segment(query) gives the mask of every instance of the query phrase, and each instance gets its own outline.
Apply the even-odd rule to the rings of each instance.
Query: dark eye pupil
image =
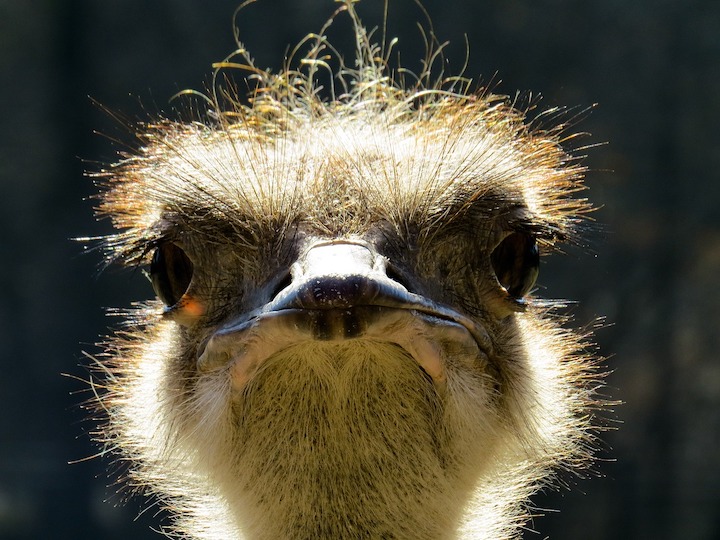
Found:
[[[153,256],[150,267],[150,274],[153,287],[158,297],[168,306],[173,306],[178,302],[188,289],[193,273],[193,267],[192,263],[183,250],[174,244],[167,243],[158,247]]]
[[[539,272],[539,251],[535,239],[530,235],[522,233],[512,233],[503,240],[495,249],[491,255],[492,267],[499,282],[513,298],[521,298],[529,292],[535,283]]]

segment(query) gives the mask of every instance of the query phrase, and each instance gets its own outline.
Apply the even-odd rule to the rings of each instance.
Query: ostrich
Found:
[[[425,71],[409,86],[388,68],[389,47],[375,46],[348,0],[337,11],[348,14],[356,39],[356,64],[335,69],[324,99],[316,79],[330,66],[325,30],[304,40],[309,52],[276,75],[256,68],[244,48],[216,66],[220,71],[243,67],[253,88],[247,101],[238,98],[232,83],[215,81],[205,122],[159,121],[141,126],[141,148],[98,174],[104,186],[98,214],[110,217],[117,232],[106,239],[108,259],[132,266],[147,265],[157,299],[138,306],[96,359],[104,380],[96,385],[97,405],[108,418],[98,440],[128,464],[129,482],[156,496],[175,516],[167,534],[202,539],[394,538],[398,539],[515,538],[528,518],[528,497],[557,478],[557,471],[585,468],[590,461],[598,408],[596,362],[582,333],[566,329],[553,303],[532,296],[542,254],[571,239],[590,204],[574,195],[582,188],[583,166],[561,148],[566,128],[539,129],[507,100],[484,91],[472,92],[464,78],[431,78],[432,51]]]

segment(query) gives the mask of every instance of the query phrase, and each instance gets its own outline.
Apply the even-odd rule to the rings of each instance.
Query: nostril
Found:
[[[291,274],[288,270],[280,279],[277,283],[272,292],[272,299],[276,298],[282,291],[289,287],[292,283],[292,278]]]
[[[405,288],[406,290],[411,291],[411,288],[404,275],[392,264],[388,264],[385,270],[386,275],[390,280],[394,281]]]

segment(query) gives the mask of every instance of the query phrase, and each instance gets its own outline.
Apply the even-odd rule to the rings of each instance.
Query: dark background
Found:
[[[593,133],[584,144],[608,143],[588,151],[590,197],[601,209],[592,216],[600,224],[588,238],[589,248],[551,257],[541,270],[542,295],[581,301],[572,311],[580,325],[604,316],[608,325],[596,334],[602,353],[609,357],[611,394],[626,403],[617,409],[620,430],[605,435],[607,462],[597,465],[604,477],[574,482],[570,489],[536,497],[538,507],[561,509],[533,522],[541,534],[527,533],[527,539],[720,539],[720,306],[720,228],[718,219],[720,152],[720,2],[692,0],[609,0],[589,2],[565,0],[424,0],[439,38],[453,40],[446,52],[451,68],[462,68],[466,33],[471,57],[466,75],[497,82],[502,93],[530,90],[543,96],[541,107],[599,105],[577,129]],[[120,127],[87,98],[135,119],[170,108],[168,100],[179,89],[204,87],[212,64],[234,49],[230,19],[238,1],[160,0],[0,0],[0,351],[0,539],[57,538],[92,539],[160,538],[149,529],[158,521],[153,507],[134,520],[147,504],[137,499],[124,504],[107,478],[108,461],[98,458],[69,465],[96,452],[86,433],[91,428],[78,404],[88,397],[86,384],[61,374],[87,378],[81,350],[96,351],[92,343],[116,322],[105,316],[102,306],[123,306],[152,294],[148,284],[129,272],[108,271],[98,276],[99,253],[86,254],[70,237],[108,233],[108,224],[94,222],[89,196],[94,189],[82,171],[113,160],[117,146],[93,131],[128,138]],[[280,68],[286,47],[319,28],[337,5],[329,0],[265,0],[241,13],[240,32],[260,67]],[[424,47],[415,24],[423,15],[410,0],[392,0],[389,35],[399,36],[403,59],[415,69]],[[381,1],[365,0],[358,7],[368,26],[380,25]],[[336,36],[349,30],[343,17],[332,26]]]

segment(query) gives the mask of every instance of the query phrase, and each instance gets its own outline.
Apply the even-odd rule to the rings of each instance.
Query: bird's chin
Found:
[[[350,345],[362,348],[372,344],[385,344],[404,352],[404,356],[415,361],[439,390],[444,390],[447,377],[447,358],[458,358],[458,352],[477,366],[487,363],[487,351],[464,325],[444,317],[408,309],[380,306],[357,306],[349,308],[317,309],[296,308],[265,312],[241,322],[226,325],[205,342],[198,354],[197,366],[201,373],[228,369],[234,391],[243,389],[267,360],[296,345],[302,345],[306,355],[312,355],[312,351],[332,345]]]

